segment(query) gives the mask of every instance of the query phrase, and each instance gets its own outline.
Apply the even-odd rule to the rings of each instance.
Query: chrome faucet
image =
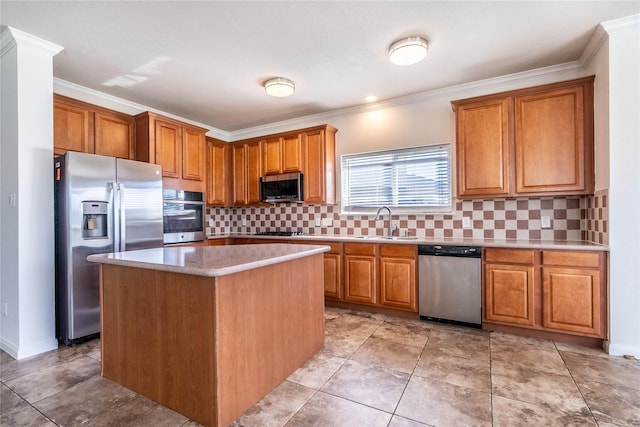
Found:
[[[376,215],[374,221],[376,221],[379,219],[381,211],[384,209],[386,209],[388,213],[388,238],[392,238],[392,229],[391,212],[390,208],[386,206],[382,206],[377,210]]]

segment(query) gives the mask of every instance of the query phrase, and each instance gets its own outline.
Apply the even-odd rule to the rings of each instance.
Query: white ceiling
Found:
[[[640,1],[408,1],[287,1],[205,1],[201,2],[169,1],[154,2],[114,1],[58,1],[46,2],[1,0],[0,22],[64,47],[63,51],[54,58],[54,75],[60,79],[230,132],[274,122],[363,104],[365,96],[376,95],[382,100],[577,60],[599,22],[640,13]],[[395,40],[406,35],[422,35],[430,41],[427,59],[416,65],[405,67],[393,66],[387,59],[387,47]],[[261,87],[264,80],[281,75],[295,81],[296,93],[284,99],[269,98]]]

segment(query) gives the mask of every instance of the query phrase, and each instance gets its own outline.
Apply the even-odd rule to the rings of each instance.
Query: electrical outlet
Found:
[[[333,221],[332,218],[323,218],[322,221],[322,226],[327,227],[329,227],[333,225]]]
[[[8,303],[5,302],[3,306],[3,316],[6,317],[8,316]]]
[[[316,217],[315,220],[315,225],[316,227],[320,227],[321,225],[321,219],[320,217]]]
[[[544,215],[545,216],[541,216],[541,227],[544,228],[549,228],[551,227],[550,216]]]
[[[242,226],[247,226],[247,222],[246,218],[242,218],[241,222]]]
[[[463,216],[462,221],[463,228],[470,228],[471,226],[471,219],[468,217],[464,217]]]
[[[10,194],[9,192],[9,207],[15,207],[16,205],[16,196],[15,192],[11,192]]]

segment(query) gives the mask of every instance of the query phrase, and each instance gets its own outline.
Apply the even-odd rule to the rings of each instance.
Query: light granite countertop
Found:
[[[227,275],[322,253],[329,250],[329,246],[313,245],[291,245],[275,244],[270,244],[186,247],[170,247],[147,249],[123,252],[90,255],[86,259],[92,262],[187,274],[202,276],[215,277]]]
[[[331,241],[354,242],[429,245],[453,245],[476,246],[487,248],[491,247],[521,249],[545,249],[599,251],[609,251],[608,246],[586,241],[561,241],[539,240],[501,239],[446,238],[414,237],[395,237],[391,239],[380,236],[320,235],[274,236],[256,235],[252,234],[235,233],[222,235],[209,235],[207,239],[228,238],[244,238],[272,240],[303,241]]]

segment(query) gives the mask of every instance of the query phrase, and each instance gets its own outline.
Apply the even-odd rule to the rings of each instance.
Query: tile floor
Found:
[[[640,425],[640,361],[607,356],[603,351],[555,342],[397,318],[381,315],[326,308],[326,347],[237,420],[233,426],[353,426],[360,427],[391,426],[587,426]],[[66,347],[17,362],[2,351],[0,355],[0,426],[198,426],[195,422],[99,376],[99,339],[72,348]]]

